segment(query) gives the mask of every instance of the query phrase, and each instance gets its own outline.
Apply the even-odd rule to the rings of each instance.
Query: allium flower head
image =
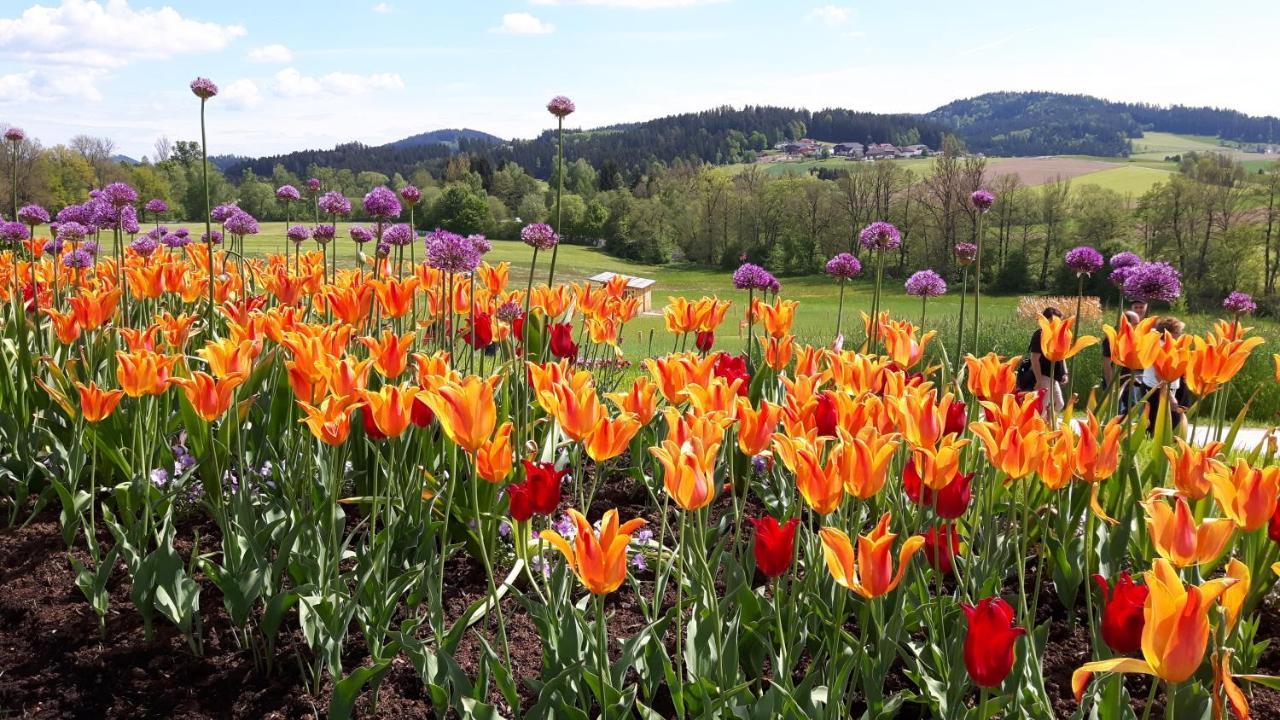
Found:
[[[523,316],[523,310],[519,302],[511,300],[500,305],[497,309],[495,315],[498,319],[509,324]]]
[[[847,280],[857,276],[862,270],[860,261],[850,253],[840,253],[830,259],[825,266],[825,270],[828,275],[843,280]]]
[[[184,247],[190,243],[190,238],[173,234],[167,234],[159,242],[168,248],[175,249]]]
[[[311,230],[307,227],[303,225],[295,225],[287,228],[286,235],[288,239],[296,243],[300,243],[305,241],[311,237]]]
[[[1064,258],[1065,265],[1078,274],[1091,274],[1101,269],[1104,264],[1104,259],[1101,253],[1093,247],[1087,246],[1078,246],[1067,252]]]
[[[285,184],[277,188],[275,195],[278,200],[286,202],[296,201],[301,199],[301,194],[297,188],[289,184]]]
[[[102,189],[101,197],[117,208],[136,203],[138,199],[138,193],[134,188],[126,183],[119,182],[109,184]]]
[[[860,232],[859,237],[861,244],[868,249],[889,250],[898,248],[901,244],[901,237],[899,231],[893,224],[882,221],[878,221],[870,224]]]
[[[167,212],[169,208],[168,204],[161,198],[154,198],[147,201],[144,207],[145,211],[154,215],[158,215]]]
[[[451,232],[438,229],[426,237],[426,249],[427,259],[430,266],[446,272],[457,273],[473,272],[479,263],[480,255],[473,244],[466,238]]]
[[[42,253],[55,256],[61,252],[64,244],[63,241],[56,237],[46,241],[42,247]]]
[[[976,260],[978,249],[977,244],[966,242],[956,243],[954,248],[954,252],[957,263],[962,266],[966,266],[970,265]]]
[[[7,128],[4,134],[5,139],[15,143],[22,141],[25,137],[25,132],[20,127],[12,126]]]
[[[175,232],[173,233],[181,237],[188,237],[190,234],[189,230],[185,227],[180,227],[173,231]]]
[[[483,255],[492,250],[492,244],[483,234],[474,234],[466,237],[475,247],[478,253]]]
[[[320,197],[319,202],[319,209],[324,213],[337,216],[347,216],[351,211],[351,203],[343,194],[337,191],[329,191]]]
[[[401,198],[406,205],[413,206],[420,202],[422,195],[420,189],[412,185],[408,185],[400,189],[399,193]]]
[[[376,247],[376,254],[378,258],[385,258],[389,257],[391,251],[391,247],[390,243],[383,241],[385,242],[379,242]]]
[[[352,225],[349,231],[350,236],[353,241],[359,244],[364,244],[374,239],[374,234],[370,229],[364,226],[356,225]]]
[[[210,80],[203,77],[198,77],[190,83],[190,88],[194,95],[204,100],[214,97],[218,94],[218,87]]]
[[[414,233],[412,229],[408,224],[400,223],[391,226],[385,229],[383,233],[382,240],[392,246],[399,247],[405,247],[413,243],[414,239]]]
[[[312,237],[317,243],[324,244],[335,239],[336,231],[334,225],[328,224],[318,224],[312,231]]]
[[[321,181],[317,178],[312,177],[305,182],[309,193],[317,193],[321,188]]]
[[[135,253],[143,257],[149,257],[158,249],[159,243],[156,239],[148,234],[139,237],[132,241],[129,246]]]
[[[11,244],[16,244],[24,241],[28,239],[30,235],[28,226],[19,221],[6,221],[0,223],[0,242]]]
[[[565,96],[556,96],[547,103],[547,110],[553,115],[559,118],[563,118],[573,113],[577,109],[572,100]]]
[[[1256,311],[1257,307],[1256,303],[1250,295],[1246,293],[1238,291],[1233,291],[1223,300],[1223,308],[1229,312],[1236,314],[1250,314]]]
[[[88,229],[78,222],[70,221],[58,223],[57,236],[61,241],[68,243],[78,243],[84,239],[88,233]]]
[[[530,246],[542,250],[547,250],[555,246],[560,239],[550,225],[543,223],[531,223],[521,229],[521,241]]]
[[[210,221],[220,224],[225,222],[233,214],[240,209],[233,203],[228,203],[215,206],[210,212]]]
[[[40,206],[33,204],[28,204],[17,211],[17,219],[28,225],[36,225],[45,224],[50,221],[50,216],[47,210]]]
[[[392,220],[399,217],[402,209],[396,193],[385,186],[380,186],[373,189],[364,196],[363,203],[365,212],[372,218],[379,220]]]
[[[61,209],[57,214],[56,218],[59,223],[75,222],[83,226],[91,225],[92,219],[92,209],[86,205],[77,204],[75,205],[69,205]]]
[[[120,219],[120,228],[126,233],[132,235],[141,232],[136,209],[131,205],[126,205],[120,209],[119,215]]]
[[[1112,285],[1119,288],[1123,287],[1134,266],[1124,266],[1113,269],[1108,278]]]
[[[994,194],[984,188],[975,191],[971,194],[970,199],[973,206],[981,212],[986,212],[994,204],[995,200]]]
[[[99,251],[99,246],[97,242],[92,240],[88,240],[80,245],[80,248],[92,256],[96,257]]]
[[[250,214],[242,210],[238,210],[230,216],[222,223],[224,231],[233,235],[241,236],[258,234],[259,230],[259,225],[257,220]]]
[[[735,288],[742,290],[769,290],[777,282],[773,275],[763,268],[753,263],[743,263],[733,274],[732,280]]]
[[[1125,251],[1116,254],[1111,257],[1109,263],[1113,269],[1125,268],[1135,266],[1143,261],[1136,253]]]
[[[919,270],[910,276],[904,284],[907,294],[918,297],[936,297],[946,293],[947,287],[945,280],[932,269]]]
[[[63,257],[62,262],[65,267],[73,269],[85,269],[93,266],[94,262],[94,255],[83,248],[79,248],[71,251]]]
[[[1181,277],[1179,272],[1167,262],[1144,262],[1130,268],[1123,285],[1124,295],[1132,300],[1174,302],[1181,294]]]
[[[213,229],[210,233],[201,233],[200,240],[202,243],[221,244],[223,240],[223,233],[217,229]]]

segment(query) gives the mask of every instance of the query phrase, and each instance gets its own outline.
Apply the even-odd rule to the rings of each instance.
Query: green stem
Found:
[[[599,675],[601,687],[601,695],[600,699],[602,720],[607,720],[609,716],[608,712],[611,702],[608,692],[611,686],[609,678],[609,668],[608,645],[605,609],[605,595],[595,595],[596,617],[596,622],[598,649]]]
[[[202,175],[205,205],[204,209],[208,270],[208,304],[206,320],[207,330],[209,337],[213,338],[213,326],[215,298],[214,287],[214,256],[212,230],[210,195],[208,176],[208,165],[205,114],[206,100],[202,98],[200,111],[201,139]]]
[[[563,117],[558,117],[558,135],[557,155],[558,179],[556,194],[556,225],[555,229],[557,236],[562,234],[562,205],[561,200],[564,181],[563,150]],[[554,287],[554,278],[559,242],[553,246],[549,269],[548,287]]]

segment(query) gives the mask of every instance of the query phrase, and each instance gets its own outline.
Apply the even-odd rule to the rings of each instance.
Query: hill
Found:
[[[506,141],[499,137],[485,132],[467,128],[457,129],[449,129],[435,130],[410,136],[387,144],[389,146],[401,148],[414,147],[433,144],[445,144],[456,148],[461,140],[468,140],[498,145],[504,144]]]

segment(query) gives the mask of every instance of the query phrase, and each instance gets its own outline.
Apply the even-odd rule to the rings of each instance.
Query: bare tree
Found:
[[[173,151],[173,147],[171,142],[167,135],[162,135],[156,139],[154,144],[155,162],[160,163],[167,161],[172,155]]]
[[[70,139],[70,146],[87,160],[94,170],[97,183],[101,185],[104,181],[115,150],[115,142],[109,138],[77,135]]]

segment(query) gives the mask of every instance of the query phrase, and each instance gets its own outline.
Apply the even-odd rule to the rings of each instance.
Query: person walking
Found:
[[[1057,417],[1062,411],[1064,404],[1062,388],[1068,381],[1066,362],[1061,361],[1053,362],[1043,357],[1041,341],[1042,332],[1038,327],[1031,336],[1028,348],[1031,369],[1035,379],[1035,389],[1042,394],[1042,410],[1047,418]],[[1047,319],[1064,317],[1056,307],[1051,306],[1045,308],[1042,312],[1043,317]]]
[[[1118,367],[1113,363],[1109,338],[1104,337],[1101,342],[1102,363],[1101,367],[1102,375],[1102,387],[1104,391],[1112,387],[1113,383],[1119,383],[1117,390],[1119,394],[1118,415],[1126,415],[1133,405],[1136,394],[1134,371],[1124,367]],[[1136,327],[1142,319],[1142,314],[1132,309],[1124,312],[1124,317],[1132,327]],[[1147,304],[1134,302],[1131,306],[1141,304],[1144,312]]]
[[[1185,412],[1193,399],[1182,378],[1178,378],[1163,384],[1153,367],[1146,367],[1137,377],[1136,397],[1146,397],[1146,407],[1147,431],[1149,435],[1153,433],[1158,414],[1161,396],[1167,392],[1169,413],[1174,433],[1178,437],[1185,435]],[[1168,316],[1158,319],[1152,330],[1157,333],[1169,333],[1172,338],[1180,338],[1186,325],[1176,317]]]

